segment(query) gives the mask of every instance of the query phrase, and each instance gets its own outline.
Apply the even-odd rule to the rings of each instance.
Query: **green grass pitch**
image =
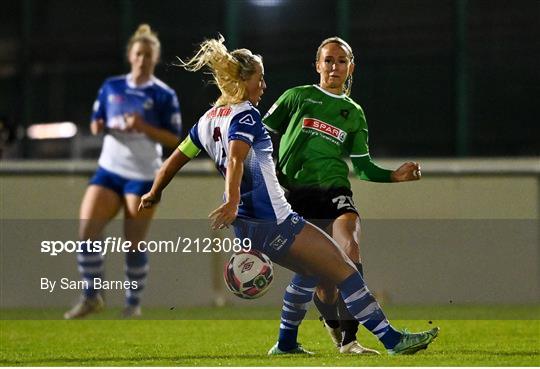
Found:
[[[380,356],[359,357],[339,355],[319,322],[311,316],[301,325],[299,339],[306,348],[317,353],[313,356],[293,356],[267,357],[266,352],[275,343],[279,322],[279,309],[258,308],[154,309],[145,309],[145,320],[114,320],[120,310],[111,309],[90,320],[78,321],[53,320],[61,315],[61,310],[34,311],[18,310],[2,310],[0,325],[0,365],[7,366],[395,366],[540,366],[540,324],[538,307],[504,308],[461,307],[443,308],[408,308],[392,307],[387,310],[390,317],[404,311],[410,319],[391,320],[396,327],[406,327],[414,331],[427,329],[436,325],[442,328],[439,337],[428,349],[411,356],[389,356],[384,353]],[[364,329],[360,328],[359,338],[364,345],[384,351],[382,345]],[[420,317],[434,311],[440,311],[431,322]],[[475,315],[489,319],[471,319]],[[28,320],[29,316],[40,320]]]

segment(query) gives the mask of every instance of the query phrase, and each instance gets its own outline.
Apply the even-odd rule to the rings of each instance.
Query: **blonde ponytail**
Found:
[[[179,58],[179,64],[178,65],[191,72],[197,71],[205,67],[208,67],[213,78],[212,83],[216,84],[222,94],[214,104],[215,106],[235,104],[246,100],[247,96],[246,88],[244,82],[250,78],[255,72],[257,63],[262,64],[262,58],[258,55],[253,55],[249,49],[239,49],[229,52],[224,44],[224,37],[220,35],[218,39],[214,39],[206,40],[200,44],[199,49],[193,57],[186,61]]]
[[[140,24],[136,31],[131,37],[128,42],[127,46],[127,50],[128,54],[131,49],[136,42],[145,42],[151,45],[154,50],[157,59],[158,59],[161,51],[161,45],[156,33],[152,31],[151,27],[147,24]]]

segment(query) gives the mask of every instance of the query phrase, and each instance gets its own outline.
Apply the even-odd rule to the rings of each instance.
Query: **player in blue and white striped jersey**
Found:
[[[230,155],[229,150],[230,143],[236,140],[244,142],[251,147],[244,162],[244,175],[241,182],[241,200],[237,216],[249,218],[280,220],[287,218],[291,213],[291,207],[283,197],[283,190],[275,179],[275,170],[272,158],[272,143],[268,133],[261,123],[261,115],[251,102],[245,101],[240,103],[226,106],[214,107],[204,114],[190,132],[190,139],[197,147],[208,152],[215,162],[217,168],[222,175],[226,176],[227,159]]]
[[[125,238],[135,247],[145,237],[155,210],[137,212],[140,196],[151,188],[154,175],[162,163],[162,145],[172,148],[177,147],[181,126],[181,120],[178,100],[174,91],[153,75],[160,53],[160,42],[148,25],[142,24],[129,41],[127,49],[131,72],[126,75],[107,79],[99,91],[92,115],[91,130],[93,134],[105,133],[98,169],[90,181],[81,204],[79,237],[83,240],[99,241],[104,227],[123,207],[125,216],[124,227]],[[78,268],[86,284],[81,301],[63,315],[67,319],[82,318],[91,313],[99,311],[103,306],[103,300],[99,290],[93,286],[96,278],[101,279],[103,275],[103,256],[91,249],[90,246],[77,256]],[[126,290],[126,305],[122,315],[127,317],[140,315],[140,295],[144,287],[148,270],[147,254],[134,249],[126,254],[126,278],[129,286]]]
[[[424,348],[438,335],[438,328],[422,333],[410,333],[397,331],[390,324],[354,265],[328,235],[293,212],[278,184],[271,153],[272,145],[256,108],[266,87],[261,56],[253,55],[247,48],[228,52],[221,39],[203,41],[197,54],[190,61],[180,63],[186,70],[195,71],[208,66],[222,95],[210,110],[195,125],[190,134],[167,160],[158,172],[151,190],[142,197],[139,207],[142,211],[151,208],[160,201],[162,192],[178,171],[202,150],[207,152],[225,178],[225,202],[210,214],[213,228],[224,228],[233,224],[237,238],[250,238],[254,248],[266,254],[274,261],[298,273],[287,288],[285,292],[278,343],[270,349],[269,354],[309,353],[297,341],[298,327],[303,319],[318,282],[323,279],[336,284],[351,314],[380,340],[391,354],[413,353]]]

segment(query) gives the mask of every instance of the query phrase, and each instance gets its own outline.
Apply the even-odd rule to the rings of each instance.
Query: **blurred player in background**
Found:
[[[262,59],[245,48],[228,52],[221,39],[203,41],[197,54],[190,61],[180,63],[186,70],[195,71],[205,67],[210,69],[221,95],[212,108],[202,116],[187,137],[161,167],[150,191],[142,197],[140,207],[142,211],[150,209],[160,201],[162,192],[179,170],[202,150],[206,151],[214,161],[218,170],[225,178],[225,202],[208,215],[214,220],[211,227],[221,229],[233,224],[237,238],[250,238],[254,248],[265,253],[274,261],[298,273],[287,288],[283,306],[279,342],[269,350],[269,355],[309,353],[297,341],[298,327],[304,317],[316,286],[322,278],[338,286],[350,312],[385,345],[391,354],[413,353],[426,347],[438,335],[438,328],[417,334],[397,331],[393,328],[365,284],[363,278],[340,248],[323,232],[306,221],[291,209],[277,180],[272,155],[272,142],[256,108],[266,87]]]
[[[120,209],[124,208],[124,236],[135,245],[146,236],[155,209],[148,209],[141,212],[137,211],[141,196],[151,188],[155,173],[162,164],[162,145],[172,149],[178,144],[181,127],[181,119],[178,100],[174,91],[153,75],[160,56],[160,41],[148,25],[142,23],[127,44],[127,57],[132,70],[129,74],[107,79],[99,91],[93,110],[91,126],[91,134],[105,133],[98,169],[89,184],[81,204],[79,237],[83,240],[99,240],[107,223],[116,216]],[[103,256],[98,253],[89,251],[77,255],[78,268],[83,279],[89,283],[80,302],[64,314],[65,319],[80,318],[102,309],[104,304],[100,291],[93,288],[93,278],[103,278]],[[126,303],[123,313],[124,318],[141,315],[140,294],[144,287],[148,270],[147,254],[134,250],[125,254],[126,277],[132,287],[126,290]]]
[[[354,57],[351,47],[342,38],[332,37],[323,41],[317,50],[315,62],[321,80],[318,85],[299,86],[285,91],[264,117],[264,123],[269,130],[281,136],[277,168],[279,181],[288,191],[287,198],[294,210],[327,231],[332,236],[355,265],[362,277],[363,271],[359,249],[360,217],[353,201],[349,177],[349,168],[344,157],[350,157],[356,174],[362,179],[377,182],[400,182],[420,179],[420,168],[417,163],[407,162],[394,171],[381,168],[371,161],[368,145],[368,129],[362,108],[349,97],[354,69]],[[358,322],[349,313],[334,284],[324,281],[317,288],[314,301],[334,342],[341,353],[364,354],[373,354],[378,352],[362,347],[357,341]]]

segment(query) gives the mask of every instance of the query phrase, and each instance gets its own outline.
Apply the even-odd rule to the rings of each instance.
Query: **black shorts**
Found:
[[[293,210],[312,223],[322,228],[326,228],[330,224],[338,217],[346,213],[354,213],[359,214],[354,204],[351,190],[345,187],[325,189],[307,187],[303,188],[296,188],[288,192],[287,198],[293,209]]]

